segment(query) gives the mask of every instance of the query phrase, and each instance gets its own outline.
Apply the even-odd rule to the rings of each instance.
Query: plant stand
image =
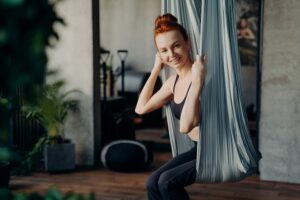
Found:
[[[75,144],[71,143],[62,143],[58,144],[46,144],[44,150],[45,166],[45,170],[50,172],[59,171],[63,171],[74,170],[75,168]]]

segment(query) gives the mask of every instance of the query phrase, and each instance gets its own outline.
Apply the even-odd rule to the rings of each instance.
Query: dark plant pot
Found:
[[[6,161],[0,161],[0,187],[8,187],[9,182],[10,178],[10,163]]]
[[[61,171],[67,171],[74,170],[75,168],[75,144],[71,143],[62,143],[58,144],[47,144],[44,149],[45,167],[46,171],[52,172]]]

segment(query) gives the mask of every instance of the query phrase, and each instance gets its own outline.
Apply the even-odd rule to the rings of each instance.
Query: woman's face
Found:
[[[172,30],[167,32],[158,34],[155,39],[157,48],[159,53],[160,53],[161,57],[163,63],[171,67],[176,68],[181,67],[185,65],[189,59],[190,42],[189,41],[185,41],[183,37],[180,32],[176,30]]]
[[[241,19],[240,22],[240,27],[243,28],[247,27],[248,23],[247,25],[247,20],[245,19]]]

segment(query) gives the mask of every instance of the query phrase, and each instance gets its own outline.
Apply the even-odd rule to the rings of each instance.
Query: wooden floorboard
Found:
[[[12,177],[10,184],[10,189],[16,193],[27,193],[32,192],[45,193],[50,186],[59,189],[62,193],[73,192],[83,194],[94,193],[97,200],[147,200],[144,184],[151,172],[172,157],[169,152],[158,152],[154,154],[154,160],[149,170],[144,172],[132,173],[120,173],[111,171],[103,168],[84,170],[79,170],[70,173],[56,174],[50,174],[46,172],[41,172],[35,173],[30,176],[23,177],[17,176]],[[263,181],[259,180],[259,176],[251,176],[237,183],[213,184],[194,184],[186,188],[191,197],[192,200],[278,200],[300,200],[300,185],[276,182]]]
[[[35,173],[30,176],[23,177],[17,176],[12,177],[10,184],[10,189],[15,193],[29,193],[33,192],[44,193],[51,187],[59,189],[63,193],[74,192],[82,194],[86,194],[93,193],[97,200],[147,200],[145,184],[149,174],[171,158],[171,152],[155,152],[153,162],[147,171],[135,173],[120,173],[111,171],[102,167],[95,169],[83,169],[79,168],[74,172],[58,174],[50,174],[46,172],[41,172]],[[192,200],[300,200],[300,184],[293,184],[260,180],[258,175],[244,179],[237,183],[211,184],[194,184],[186,188]],[[161,129],[146,129],[136,131],[136,139],[146,141],[154,142],[163,146],[158,146],[158,149],[169,149],[164,146],[169,145],[169,141],[165,134],[167,130]]]

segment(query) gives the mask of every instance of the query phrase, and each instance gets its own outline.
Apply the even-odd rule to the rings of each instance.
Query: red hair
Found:
[[[178,21],[176,17],[169,13],[168,13],[161,16],[158,16],[155,21],[154,38],[155,39],[158,34],[167,32],[173,30],[177,30],[180,32],[186,42],[188,40],[188,36],[186,30],[183,28],[184,27],[177,22]]]

